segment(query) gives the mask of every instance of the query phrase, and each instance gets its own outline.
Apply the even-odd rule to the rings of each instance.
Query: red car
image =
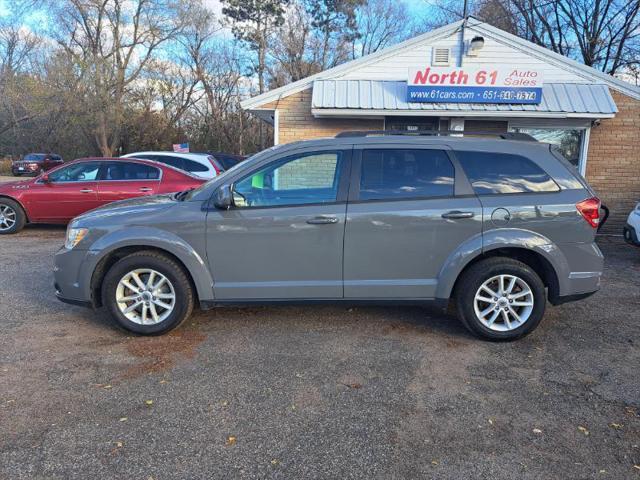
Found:
[[[179,170],[154,161],[129,158],[85,158],[70,162],[43,174],[31,180],[0,184],[0,234],[14,233],[22,229],[25,223],[67,223],[73,218],[87,211],[111,202],[135,197],[181,191],[197,187],[206,181]]]
[[[39,174],[51,169],[64,163],[63,158],[59,155],[51,153],[32,153],[24,156],[24,158],[13,162],[12,165],[12,174],[15,176],[19,176],[25,174]]]

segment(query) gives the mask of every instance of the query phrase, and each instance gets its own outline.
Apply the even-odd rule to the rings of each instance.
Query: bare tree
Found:
[[[355,58],[375,52],[391,44],[404,40],[408,34],[410,21],[406,5],[404,3],[393,0],[369,0],[357,8],[356,23],[355,27],[357,34],[353,40],[352,55]]]
[[[149,64],[160,46],[176,35],[180,27],[176,10],[177,4],[170,0],[66,0],[65,4],[60,8],[58,18],[60,29],[57,35],[57,41],[71,59],[85,87],[85,96],[77,100],[84,101],[87,109],[92,112],[94,119],[93,133],[96,144],[104,156],[112,156],[120,145],[125,109],[125,96],[132,84],[140,79],[143,71]]]
[[[301,79],[314,74],[322,70],[323,42],[315,35],[311,16],[301,3],[295,3],[289,8],[284,24],[270,37],[269,52],[274,61],[270,63],[269,72],[270,77],[269,86],[275,88]]]

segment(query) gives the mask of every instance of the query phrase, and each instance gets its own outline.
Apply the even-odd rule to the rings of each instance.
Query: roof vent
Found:
[[[449,66],[450,62],[450,48],[433,48],[432,57],[432,66]]]

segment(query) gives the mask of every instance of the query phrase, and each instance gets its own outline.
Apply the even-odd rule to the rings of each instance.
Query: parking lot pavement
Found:
[[[52,294],[52,255],[64,239],[61,227],[36,227],[0,240],[0,479],[117,478],[138,479],[203,478],[344,478],[533,479],[640,478],[640,388],[639,383],[640,251],[612,238],[600,242],[607,259],[603,290],[586,301],[550,309],[538,331],[521,341],[499,344],[475,340],[451,317],[418,307],[305,307],[227,308],[199,314],[183,328],[167,336],[150,338],[129,336],[110,323],[105,314],[58,303]]]

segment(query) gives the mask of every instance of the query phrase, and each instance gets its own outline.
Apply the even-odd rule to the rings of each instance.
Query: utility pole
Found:
[[[460,43],[459,52],[458,63],[458,67],[462,67],[465,50],[465,43],[464,39],[465,31],[465,26],[467,21],[468,13],[468,0],[464,0],[463,7],[463,21],[460,30],[460,38],[459,45]]]

